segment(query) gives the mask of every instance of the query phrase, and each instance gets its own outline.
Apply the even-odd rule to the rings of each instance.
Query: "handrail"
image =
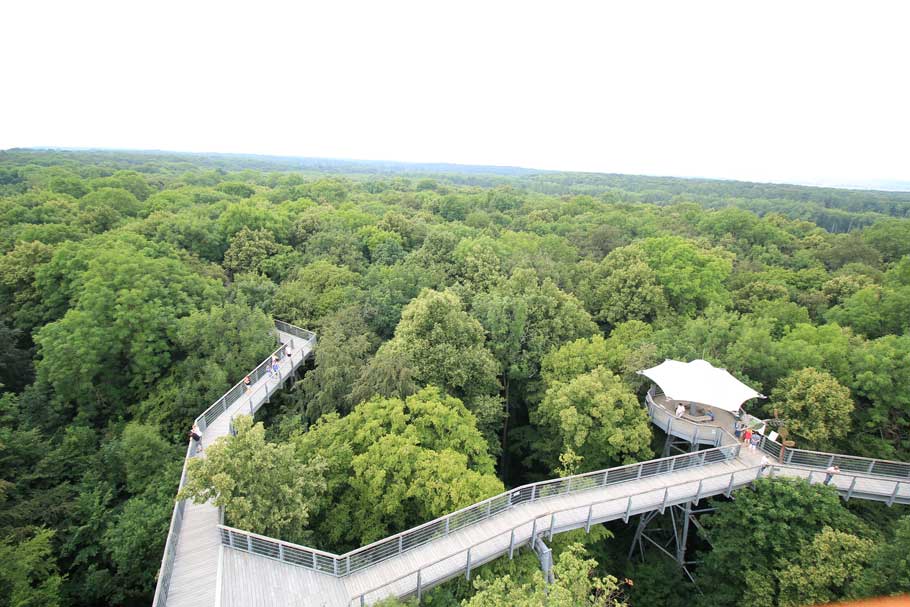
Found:
[[[624,500],[630,503],[637,497],[648,494],[665,492],[668,486],[655,489],[649,489],[632,494],[602,499],[583,506],[569,506],[554,510],[549,510],[543,513],[528,518],[517,524],[494,535],[475,542],[467,547],[463,547],[431,562],[422,565],[398,577],[373,587],[349,598],[349,603],[356,599],[361,599],[361,606],[365,596],[417,573],[464,552],[469,551],[478,546],[503,536],[542,518],[553,517],[558,514],[587,507],[591,512],[594,507],[605,503]],[[733,476],[740,472],[752,472],[761,467],[754,466],[699,479],[699,480],[687,481],[683,484],[697,483],[722,477]],[[531,536],[509,545],[513,548],[518,548],[531,540]],[[545,529],[541,528],[539,533],[545,533]],[[536,532],[531,535],[538,535]]]
[[[152,607],[164,607],[167,601],[170,579],[176,554],[177,543],[182,526],[186,500],[175,500],[155,592]],[[232,387],[196,418],[194,422],[202,432],[216,419],[239,399],[245,396],[250,398],[261,389],[265,388],[268,395],[268,385],[262,386],[252,393],[247,394],[245,385],[240,381]],[[316,340],[316,334],[275,319],[276,333],[281,332],[299,337],[312,345]],[[249,374],[253,384],[267,374],[266,365],[270,365],[274,356],[284,359],[284,343]],[[189,440],[177,492],[185,486],[188,461],[196,455],[197,445],[195,441]]]
[[[910,463],[874,458],[846,455],[784,447],[781,443],[773,440],[761,434],[761,439],[758,449],[776,458],[784,457],[782,463],[795,464],[818,468],[825,468],[836,465],[848,470],[874,476],[890,478],[910,478]],[[654,390],[653,385],[646,395],[646,402],[652,422],[669,434],[673,427],[680,425],[687,427],[704,428],[706,432],[700,436],[707,437],[712,429],[721,433],[721,444],[739,443],[738,439],[721,427],[709,424],[703,424],[672,416],[668,411],[653,400]],[[666,416],[669,422],[662,426],[655,418]],[[696,432],[692,432],[693,440],[700,435]]]
[[[514,532],[518,529],[542,519],[550,518],[550,527],[555,529],[555,515],[588,507],[588,513],[585,525],[587,532],[592,522],[599,519],[593,516],[593,509],[601,504],[624,500],[628,502],[624,515],[631,515],[633,499],[645,495],[664,493],[665,498],[660,505],[661,512],[667,506],[678,500],[666,501],[669,486],[654,489],[650,489],[627,495],[608,498],[580,506],[570,506],[545,512],[526,519],[510,528],[461,548],[435,560],[412,569],[408,572],[350,597],[349,603],[359,599],[359,605],[364,605],[366,596],[454,557],[507,534],[511,535],[510,547],[493,553],[493,558],[517,548],[531,541],[532,537],[548,531],[542,527],[536,535],[537,526],[532,527],[532,533],[526,538],[514,542]],[[704,482],[727,477],[731,479],[721,491],[710,489],[703,495],[696,494],[697,499],[731,491],[732,488],[748,484],[736,485],[734,481],[738,474],[746,475],[749,483],[760,478],[767,467],[767,477],[773,478],[775,470],[809,470],[808,482],[812,485],[812,476],[815,470],[807,467],[778,464],[773,464],[766,466],[758,465],[684,482],[673,486],[675,488],[686,485],[693,485],[704,487]],[[837,491],[846,491],[848,500],[855,488],[857,480],[869,478],[865,476],[836,473],[832,476],[852,479],[847,490],[835,485]],[[906,484],[910,488],[910,481],[894,479],[895,487],[891,492],[892,500],[897,496],[900,487]],[[419,593],[428,586],[421,583],[420,575],[414,592]],[[464,569],[468,571],[471,566],[483,563],[468,560]],[[449,574],[445,579],[458,574],[461,568],[453,574]],[[431,585],[442,580],[429,580]],[[659,508],[655,505],[654,510]]]
[[[346,553],[338,555],[232,528],[221,527],[223,545],[340,577],[346,576],[423,545],[522,504],[552,497],[663,474],[678,470],[699,467],[736,458],[741,445],[736,444],[606,469],[578,475],[523,485],[415,527]]]

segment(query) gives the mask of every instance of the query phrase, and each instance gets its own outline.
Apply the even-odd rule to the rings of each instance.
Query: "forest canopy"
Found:
[[[283,158],[91,151],[10,150],[0,153],[0,605],[145,605],[151,601],[181,470],[188,429],[195,417],[273,350],[273,317],[319,333],[316,355],[303,377],[253,418],[237,418],[236,436],[207,448],[208,456],[192,463],[182,497],[217,500],[230,524],[334,552],[355,548],[529,481],[646,460],[660,451],[662,440],[641,404],[647,386],[635,372],[666,359],[706,359],[771,397],[749,408],[757,417],[787,417],[798,447],[910,462],[910,194],[667,178]],[[702,558],[692,583],[662,561],[628,562],[622,526],[557,540],[554,604],[654,604],[688,600],[706,605],[734,605],[761,596],[767,605],[791,605],[909,590],[910,521],[906,508],[840,502],[833,489],[777,480],[758,483],[703,518]],[[532,558],[484,566],[475,585],[454,582],[432,591],[432,605],[542,605],[548,592]]]

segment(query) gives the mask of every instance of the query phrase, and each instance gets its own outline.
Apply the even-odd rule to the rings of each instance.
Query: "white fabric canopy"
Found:
[[[688,363],[672,360],[668,360],[657,366],[638,372],[656,383],[671,400],[688,401],[710,406],[732,412],[738,411],[744,401],[754,398],[765,398],[761,394],[741,382],[724,369],[714,367],[705,360],[698,359]]]

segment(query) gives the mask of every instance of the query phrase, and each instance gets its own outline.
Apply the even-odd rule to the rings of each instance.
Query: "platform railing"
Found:
[[[423,591],[463,573],[469,580],[473,569],[506,553],[511,558],[515,550],[528,544],[536,536],[546,535],[550,540],[554,534],[583,527],[587,533],[593,524],[621,518],[627,523],[630,516],[657,510],[663,511],[670,506],[722,494],[729,496],[733,490],[744,486],[763,476],[780,475],[807,478],[810,484],[822,483],[824,474],[800,467],[775,464],[766,466],[755,466],[684,482],[673,486],[673,495],[670,499],[670,487],[663,487],[600,500],[581,506],[573,506],[552,510],[527,518],[503,531],[431,561],[349,598],[349,607],[360,607],[393,595],[400,597],[415,596],[420,599]],[[873,482],[869,477],[838,473],[832,480],[832,486],[848,500],[852,492],[871,491],[862,484]],[[910,481],[894,480],[892,486],[876,487],[876,494],[887,498],[889,505],[897,499],[910,503]],[[434,576],[428,571],[448,560],[453,564]],[[404,592],[382,591],[409,579]],[[499,543],[485,551],[479,550],[484,544]],[[884,481],[874,481],[881,485]]]
[[[756,449],[776,459],[780,463],[823,469],[833,466],[839,466],[841,470],[874,476],[910,479],[910,463],[896,461],[837,454],[793,448],[784,448],[782,444],[764,435],[759,435],[760,439]],[[687,439],[694,438],[693,443],[704,442],[706,437],[717,440],[716,444],[734,444],[740,442],[737,438],[722,428],[708,424],[702,424],[673,416],[663,407],[654,401],[655,389],[652,385],[646,396],[646,403],[652,422],[668,434],[673,431]]]
[[[165,607],[180,533],[186,506],[186,500],[175,501],[153,600],[153,607]],[[247,398],[251,403],[258,398],[259,391],[266,390],[266,397],[277,388],[279,383],[285,379],[277,376],[274,385],[269,386],[267,382],[250,393],[242,381],[236,384],[197,417],[194,422],[202,433],[216,419],[240,399]],[[276,356],[281,360],[285,359],[284,343],[248,374],[254,386],[261,378],[269,375],[269,368]],[[281,321],[275,320],[276,330],[303,340],[311,346],[315,345],[316,334]],[[197,443],[190,439],[187,449],[177,493],[184,487],[186,480],[187,462],[197,454]],[[251,404],[250,413],[254,412]]]
[[[741,445],[735,444],[685,454],[525,485],[503,493],[398,534],[386,538],[344,554],[338,555],[224,526],[220,526],[222,545],[335,576],[345,576],[364,569],[467,527],[488,519],[516,506],[549,498],[670,473],[680,470],[705,466],[736,459]]]

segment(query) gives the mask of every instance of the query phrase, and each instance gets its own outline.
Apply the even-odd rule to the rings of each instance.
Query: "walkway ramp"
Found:
[[[217,601],[220,543],[218,526],[222,521],[219,509],[210,503],[196,504],[187,499],[175,504],[153,603],[155,607],[171,606],[175,607],[208,605],[215,606]],[[230,434],[231,419],[237,414],[254,414],[284,384],[310,355],[315,345],[315,335],[276,320],[276,332],[279,348],[249,374],[252,383],[249,389],[240,382],[236,385],[198,417],[195,422],[202,431],[202,452],[198,453],[194,442],[190,440],[179,487],[185,484],[187,463],[192,457],[205,457],[205,446],[210,445],[218,438]],[[279,374],[273,375],[268,369],[274,355],[279,358]],[[285,345],[291,345],[291,357],[285,355]]]
[[[623,519],[731,492],[763,475],[802,478],[811,483],[823,482],[827,466],[839,465],[842,471],[831,480],[843,498],[910,504],[910,464],[795,449],[789,449],[764,436],[754,450],[740,444],[727,430],[732,420],[720,417],[711,425],[674,417],[667,401],[652,391],[645,400],[651,421],[669,435],[708,448],[639,463],[522,486],[356,550],[339,555],[224,526],[219,511],[210,504],[176,504],[154,603],[155,607],[191,605],[219,607],[348,607],[372,604],[386,597],[421,596],[426,589],[458,575],[470,576],[477,566],[531,544],[534,540],[612,520]],[[276,320],[279,341],[292,344],[293,356],[282,360],[282,376],[268,379],[261,364],[251,375],[255,386],[248,392],[238,385],[198,418],[205,445],[229,432],[232,415],[255,412],[312,351],[316,335]],[[192,443],[186,458],[196,456]]]

